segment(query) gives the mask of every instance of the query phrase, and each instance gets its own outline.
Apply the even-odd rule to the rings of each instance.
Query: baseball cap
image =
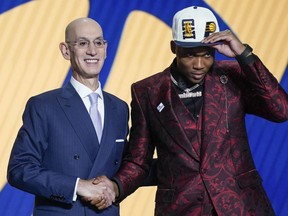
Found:
[[[201,42],[204,38],[215,32],[219,32],[218,22],[215,16],[212,11],[206,8],[202,7],[194,6],[190,6],[192,7],[185,8],[179,11],[175,14],[173,18],[172,31],[173,39],[177,46],[188,48],[193,47],[204,46],[208,46],[213,44],[205,44]]]

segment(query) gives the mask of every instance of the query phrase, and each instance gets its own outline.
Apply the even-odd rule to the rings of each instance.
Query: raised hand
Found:
[[[216,48],[218,52],[227,56],[228,57],[235,57],[243,52],[245,48],[245,46],[230,30],[227,30],[215,33],[214,33],[210,35],[201,41],[201,42],[206,44],[213,43],[218,43],[214,45],[211,44],[211,47]]]

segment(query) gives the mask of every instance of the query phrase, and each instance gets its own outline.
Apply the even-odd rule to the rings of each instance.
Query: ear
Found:
[[[61,52],[63,57],[67,60],[70,60],[70,50],[68,44],[64,42],[62,42],[59,44],[59,48]]]
[[[176,54],[176,45],[174,41],[172,39],[170,42],[170,48],[173,54]]]
[[[107,50],[108,42],[106,42],[105,47],[105,60],[107,56]]]

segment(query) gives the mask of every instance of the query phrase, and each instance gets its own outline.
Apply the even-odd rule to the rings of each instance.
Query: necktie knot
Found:
[[[96,93],[93,93],[89,94],[89,99],[91,104],[90,109],[90,116],[94,126],[99,142],[100,142],[102,134],[102,122],[100,113],[98,109],[98,99],[99,95]]]
[[[97,104],[98,100],[98,94],[96,93],[93,93],[89,94],[89,99],[91,103],[91,106],[93,104]]]

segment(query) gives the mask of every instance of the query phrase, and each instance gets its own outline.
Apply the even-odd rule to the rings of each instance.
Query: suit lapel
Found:
[[[115,119],[113,116],[115,112],[116,107],[111,99],[107,95],[107,93],[103,91],[104,102],[105,114],[103,131],[100,146],[99,151],[97,155],[92,170],[91,168],[90,177],[95,177],[95,170],[99,175],[102,174],[112,167],[107,167],[107,163],[104,162],[112,159],[108,158],[107,159],[107,155],[111,155],[111,151],[115,151],[114,146],[115,140],[111,140],[115,137],[110,135],[115,133],[113,125],[113,120]]]
[[[105,117],[104,121],[103,134],[102,133],[103,140],[102,138],[101,143],[105,140],[111,131],[110,132],[111,127],[113,124],[113,119],[112,117],[115,110],[117,108],[113,103],[111,99],[111,98],[108,97],[106,92],[103,91],[104,103],[104,107]],[[109,146],[108,149],[110,149]]]
[[[96,156],[99,148],[98,141],[94,127],[90,117],[87,111],[83,102],[80,97],[76,91],[69,82],[63,89],[62,95],[57,98],[63,110],[70,122],[72,126],[80,141],[86,150],[92,162],[94,162]]]
[[[152,106],[153,111],[154,111],[156,116],[168,133],[176,143],[182,147],[186,152],[199,161],[199,156],[196,149],[192,145],[189,139],[183,126],[184,121],[182,120],[192,118],[189,112],[182,103],[177,93],[173,88],[171,83],[170,74],[169,70],[166,70],[158,81],[158,89],[148,92],[149,96]],[[158,94],[154,94],[155,91]]]
[[[228,80],[227,76],[218,72],[214,68],[214,74],[208,73],[205,78],[205,82],[204,87],[205,91],[204,95],[202,113],[203,113],[202,118],[202,146],[201,152],[203,152],[202,156],[213,153],[213,149],[209,149],[207,147],[216,148],[208,144],[213,140],[213,142],[217,142],[217,140],[221,140],[224,134],[226,134],[227,121],[228,121],[227,117],[228,99],[227,92],[228,84],[222,81],[220,81],[220,77],[223,76]]]

